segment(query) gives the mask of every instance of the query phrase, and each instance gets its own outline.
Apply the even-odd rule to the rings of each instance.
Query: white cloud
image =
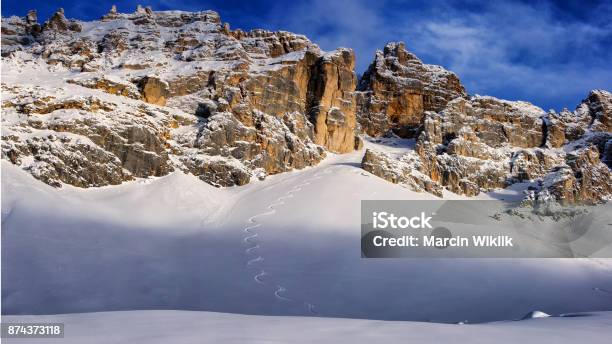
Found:
[[[604,40],[612,41],[612,24],[604,19],[612,17],[612,5],[604,3],[592,11],[593,15],[586,21],[558,19],[550,3],[544,1],[528,3],[522,2],[501,2],[471,1],[472,8],[451,0],[432,2],[426,5],[388,1],[341,0],[337,1],[316,0],[287,8],[285,4],[271,11],[268,19],[286,29],[306,34],[325,49],[330,50],[340,46],[349,46],[357,52],[357,71],[363,71],[371,61],[375,50],[381,49],[387,41],[404,40],[408,47],[428,63],[438,63],[459,74],[470,92],[515,99],[526,99],[544,107],[572,107],[593,88],[602,88],[612,84],[612,73],[607,61],[612,59],[611,46],[600,45]]]
[[[561,22],[555,19],[549,8],[545,4],[537,6],[514,3],[495,4],[487,5],[481,13],[465,13],[455,10],[443,18],[426,18],[415,24],[408,25],[401,29],[407,36],[418,36],[411,44],[416,52],[446,62],[446,66],[460,75],[472,93],[487,93],[510,98],[523,98],[547,107],[571,107],[591,89],[612,85],[612,74],[608,62],[612,57],[609,47],[602,47],[602,41],[612,36],[610,27],[600,27],[588,22]]]

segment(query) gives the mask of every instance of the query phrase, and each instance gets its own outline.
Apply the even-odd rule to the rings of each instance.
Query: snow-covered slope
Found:
[[[218,189],[196,181],[195,177],[178,172],[165,177],[139,180],[120,185],[86,190],[70,187],[55,190],[8,163],[2,162],[2,231],[3,314],[57,313],[144,309],[179,309],[275,315],[312,315],[340,317],[447,322],[477,322],[519,318],[535,309],[551,314],[612,309],[612,268],[610,260],[577,259],[561,260],[492,260],[486,259],[460,260],[360,259],[360,199],[436,199],[432,194],[414,192],[375,177],[357,167],[364,151],[351,154],[330,156],[318,166],[276,176],[241,187]]]
[[[165,311],[132,311],[99,313],[38,316],[4,316],[3,321],[9,322],[28,321],[61,322],[65,324],[66,335],[64,339],[49,339],[29,340],[30,344],[63,343],[73,344],[88,343],[129,343],[136,344],[173,343],[180,344],[195,343],[329,343],[337,344],[380,343],[490,343],[509,344],[522,343],[526,344],[547,343],[569,344],[580,343],[600,344],[607,343],[612,335],[612,312],[600,312],[576,314],[571,316],[480,324],[475,325],[437,324],[413,322],[391,322],[367,320],[296,317],[280,317],[254,316],[205,312]],[[23,339],[3,340],[7,343],[24,343]]]

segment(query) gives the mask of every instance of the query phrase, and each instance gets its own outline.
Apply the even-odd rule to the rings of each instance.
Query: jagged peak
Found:
[[[452,89],[452,95],[444,96],[448,101],[456,96],[465,96],[466,92],[457,75],[441,66],[437,65],[423,63],[416,55],[406,50],[404,41],[390,42],[386,44],[383,50],[377,50],[374,60],[370,65],[360,80],[358,90],[363,91],[369,90],[376,79],[388,79],[387,83],[390,83],[412,88],[423,88]]]
[[[48,30],[59,32],[71,31],[80,32],[81,30],[81,25],[77,21],[73,20],[68,20],[65,16],[65,12],[63,8],[59,8],[43,25],[43,31],[50,31]]]
[[[600,89],[590,90],[588,96],[576,107],[576,113],[580,115],[587,115],[591,118],[590,129],[604,132],[612,130],[612,93],[606,90]]]
[[[166,10],[158,11],[153,10],[151,6],[142,7],[144,6],[138,5],[135,11],[130,13],[121,12],[116,5],[112,5],[112,6],[108,13],[102,16],[102,21],[129,19],[131,20],[145,18],[150,18],[157,24],[161,26],[175,26],[177,22],[183,24],[187,24],[191,22],[199,21],[208,22],[216,24],[221,24],[221,19],[219,13],[211,10],[197,11]],[[172,22],[173,25],[168,25]]]
[[[594,111],[595,108],[608,107],[612,107],[612,93],[606,90],[602,89],[592,89],[588,94],[581,102],[577,107],[577,109],[586,106]]]
[[[323,58],[325,59],[342,58],[346,60],[352,59],[354,63],[354,50],[350,48],[342,47],[340,47],[336,49],[331,51],[326,52],[323,54]]]
[[[467,102],[486,106],[504,106],[510,113],[514,112],[534,117],[540,117],[546,114],[546,111],[539,107],[531,103],[526,101],[501,99],[493,96],[480,95],[476,94],[470,98]],[[458,98],[449,102],[449,106],[466,101],[464,98]]]
[[[597,96],[601,97],[612,98],[612,93],[609,92],[609,91],[602,89],[594,89],[590,91],[588,97],[587,95],[587,99],[593,96]]]
[[[38,19],[37,18],[37,11],[34,9],[28,11],[25,18],[26,18],[26,23],[30,24],[34,24],[37,23]]]
[[[403,64],[408,61],[415,61],[422,62],[415,54],[407,50],[404,41],[399,41],[395,42],[388,42],[385,46],[383,50],[383,57],[398,57],[399,62]]]

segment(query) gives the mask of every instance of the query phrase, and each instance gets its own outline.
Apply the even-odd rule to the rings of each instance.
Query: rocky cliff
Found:
[[[178,168],[216,186],[243,185],[256,178],[317,164],[328,152],[345,153],[363,147],[359,135],[415,138],[415,150],[399,157],[368,149],[363,159],[363,168],[389,181],[441,196],[443,189],[470,196],[520,182],[531,182],[528,199],[554,198],[563,202],[599,202],[609,199],[612,192],[610,169],[612,162],[612,95],[606,90],[592,91],[575,111],[547,112],[528,103],[468,95],[457,75],[440,67],[423,63],[401,43],[389,43],[375,55],[373,62],[360,80],[356,80],[354,52],[346,48],[325,52],[303,36],[287,32],[233,30],[214,12],[153,11],[139,6],[134,13],[119,13],[114,7],[98,21],[85,22],[66,18],[63,9],[41,24],[33,10],[24,17],[2,18],[2,156],[48,184],[85,187],[118,184],[137,177],[163,176]]]
[[[406,184],[416,190],[423,189],[422,185],[433,185],[425,189],[438,195],[441,186],[455,193],[473,196],[481,192],[507,187],[517,182],[533,182],[528,197],[534,199],[551,196],[562,203],[574,203],[578,202],[595,203],[609,199],[612,194],[612,181],[610,171],[610,161],[612,137],[609,119],[611,115],[612,93],[601,90],[592,92],[573,112],[547,113],[541,109],[528,103],[506,101],[490,97],[455,98],[441,112],[427,112],[423,120],[423,127],[416,141],[416,150],[393,162],[395,171],[405,171],[392,181],[387,174],[372,168],[372,162],[388,157],[379,152],[370,152],[364,157],[363,168],[393,182]]]
[[[190,172],[215,185],[228,186],[248,183],[252,176],[260,177],[316,164],[324,157],[326,151],[341,153],[352,151],[356,141],[354,53],[347,48],[325,53],[303,36],[285,32],[231,30],[215,12],[154,11],[139,6],[133,14],[118,13],[114,7],[100,20],[89,22],[67,19],[62,9],[41,25],[34,10],[23,17],[2,18],[3,101],[2,157],[22,167],[38,178],[52,185],[70,184],[82,187],[116,184],[134,177],[162,176],[177,168]]]
[[[610,167],[612,152],[612,136],[610,122],[612,114],[612,95],[606,90],[595,90],[573,111],[547,112],[527,102],[501,100],[493,97],[468,96],[456,75],[440,67],[423,64],[415,55],[407,51],[403,43],[388,43],[383,50],[377,52],[374,61],[361,79],[356,93],[358,121],[363,132],[371,136],[397,136],[405,138],[416,138],[416,150],[399,157],[392,157],[382,152],[367,150],[361,167],[391,182],[403,184],[416,191],[428,191],[441,197],[443,188],[458,194],[474,196],[482,192],[507,187],[515,183],[532,182],[527,199],[551,198],[564,203],[588,202],[593,203],[608,200],[612,194]]]
[[[455,74],[446,70],[439,66],[425,64],[414,55],[406,50],[404,42],[386,44],[383,51],[377,51],[374,60],[359,82],[357,95],[358,105],[357,109],[359,122],[363,131],[370,136],[380,136],[390,132],[401,137],[416,137],[421,129],[426,111],[441,111],[450,100],[459,97],[466,97],[466,91]]]

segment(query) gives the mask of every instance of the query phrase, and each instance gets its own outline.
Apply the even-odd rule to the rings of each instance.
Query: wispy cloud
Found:
[[[305,33],[326,50],[345,45],[354,48],[357,54],[357,68],[362,72],[371,61],[374,51],[389,41],[405,40],[408,47],[427,62],[439,64],[458,73],[470,92],[512,99],[526,99],[546,108],[572,107],[592,88],[609,88],[612,83],[612,67],[608,64],[612,57],[612,5],[608,2],[592,2],[581,7],[579,14],[574,6],[563,8],[551,1],[524,2],[520,1],[495,2],[483,1],[433,1],[428,4],[387,0],[375,2],[358,0],[334,2],[319,0],[288,8],[284,7],[270,11],[269,21],[280,24],[290,30]],[[569,2],[559,2],[566,7]]]
[[[325,50],[331,50],[340,47],[349,47],[354,49],[358,57],[357,69],[362,71],[366,68],[373,56],[376,49],[380,49],[386,40],[391,40],[389,28],[383,15],[385,9],[386,1],[339,0],[335,1],[323,0],[315,0],[301,3],[289,9],[283,6],[278,6],[271,11],[267,19],[281,26],[286,27],[290,30],[306,34]]]
[[[601,25],[600,16],[612,17],[609,5],[597,9],[597,16],[589,21],[560,21],[556,19],[550,3],[540,3],[533,5],[518,3],[487,3],[476,13],[453,8],[445,17],[424,19],[401,30],[408,35],[415,33],[420,38],[412,41],[414,50],[425,56],[442,63],[459,74],[472,92],[489,93],[516,99],[527,99],[546,107],[571,106],[584,96],[589,89],[609,87],[612,83],[612,70],[609,62],[612,58],[611,46],[612,40],[612,31],[609,23]]]

